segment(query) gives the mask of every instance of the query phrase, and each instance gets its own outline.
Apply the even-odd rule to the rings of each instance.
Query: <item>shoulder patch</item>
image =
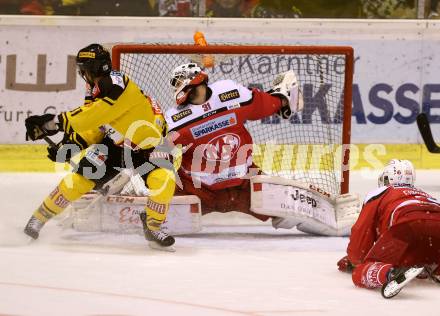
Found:
[[[367,194],[364,200],[364,204],[365,204],[378,198],[384,194],[390,187],[384,186],[382,186],[368,193]]]
[[[97,92],[93,92],[94,97],[103,99],[106,98],[110,100],[110,103],[114,103],[117,98],[122,94],[125,88],[125,84],[122,76],[115,72],[111,72],[110,76],[106,76],[97,83],[99,84],[95,85]]]
[[[228,110],[232,110],[235,109],[240,108],[241,104],[240,106],[240,103],[233,103],[235,104],[228,105],[227,108]]]
[[[191,109],[185,109],[171,116],[172,121],[175,122],[176,122],[192,114],[193,113]]]
[[[232,90],[219,94],[219,98],[221,102],[224,102],[239,98],[240,96],[238,89],[233,89],[235,90]]]
[[[121,73],[114,71],[113,70],[110,74],[111,80],[112,78],[112,83],[115,85],[117,85],[124,89],[125,89],[125,84],[123,76]]]
[[[99,96],[101,92],[101,89],[100,91],[99,85],[95,85],[92,89],[91,87],[90,94],[90,99],[93,99]],[[87,99],[87,96],[86,97]]]

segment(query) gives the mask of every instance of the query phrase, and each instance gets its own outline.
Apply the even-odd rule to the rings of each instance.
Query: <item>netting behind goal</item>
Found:
[[[291,116],[289,120],[283,120],[276,115],[259,121],[248,121],[246,124],[254,139],[254,161],[265,173],[295,179],[309,183],[330,193],[336,194],[348,192],[349,171],[348,167],[350,135],[351,95],[353,68],[353,51],[351,47],[253,46],[213,45],[205,47],[189,45],[161,45],[131,44],[113,46],[112,53],[114,68],[120,70],[131,78],[149,95],[157,99],[164,110],[174,106],[173,93],[169,81],[173,69],[178,65],[194,61],[203,66],[208,57],[214,63],[213,67],[206,68],[210,82],[225,79],[231,79],[247,87],[256,87],[264,91],[269,90],[276,75],[291,69],[295,71],[300,82],[305,104],[303,112]]]

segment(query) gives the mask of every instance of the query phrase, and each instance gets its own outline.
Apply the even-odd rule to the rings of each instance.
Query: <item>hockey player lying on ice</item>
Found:
[[[160,152],[157,146],[161,144],[164,125],[164,120],[160,109],[154,105],[149,97],[144,95],[137,85],[126,76],[111,69],[110,54],[100,44],[92,44],[78,51],[76,59],[79,72],[87,85],[85,104],[71,111],[61,113],[57,116],[49,114],[29,117],[26,121],[27,136],[34,141],[63,131],[64,137],[61,145],[76,145],[85,152],[75,172],[66,176],[35,211],[26,226],[24,232],[34,239],[38,238],[40,230],[47,221],[64,210],[67,206],[92,189],[100,189],[110,179],[114,178],[122,168],[144,166],[144,169],[138,170],[151,193],[144,211],[140,213],[146,239],[150,241],[150,247],[170,247],[174,242],[174,238],[161,231],[161,225],[164,221],[175,190],[175,169],[171,159],[167,152]],[[49,158],[59,161],[60,153],[59,148],[49,148]]]
[[[358,208],[355,206],[350,218],[342,230],[337,227],[334,205],[317,192],[312,192],[307,186],[298,188],[293,185],[288,198],[304,203],[297,208],[291,207],[290,216],[285,216],[286,208],[269,211],[259,206],[251,207],[253,199],[251,195],[251,184],[250,178],[261,173],[252,160],[252,138],[243,123],[248,120],[257,120],[276,114],[287,120],[291,114],[303,110],[303,101],[298,81],[294,72],[290,70],[276,78],[272,88],[268,93],[255,89],[249,89],[231,80],[223,80],[208,84],[208,75],[196,63],[187,63],[174,68],[170,82],[175,91],[174,96],[177,105],[164,112],[169,134],[174,145],[182,145],[184,153],[179,174],[183,187],[176,190],[177,195],[197,195],[201,200],[202,213],[238,211],[248,214],[266,222],[271,217],[273,228],[297,228],[306,232],[327,235],[345,235],[357,217]],[[269,178],[262,184],[263,192],[273,183],[272,190],[280,189],[287,193],[285,186],[292,182],[280,183]],[[318,214],[325,213],[324,217],[317,219]],[[277,202],[281,202],[283,197],[280,196]]]
[[[383,296],[389,298],[399,293],[400,289],[416,276],[423,277],[429,277],[435,281],[440,283],[440,202],[418,188],[414,187],[415,175],[411,161],[392,159],[385,168],[379,179],[379,188],[369,193],[366,197],[360,216],[352,229],[346,257],[342,258],[338,263],[339,270],[352,273],[352,280],[356,286],[367,288],[375,288],[382,287]]]

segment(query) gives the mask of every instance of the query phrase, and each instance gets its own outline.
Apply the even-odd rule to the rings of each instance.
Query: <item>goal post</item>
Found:
[[[248,87],[256,87],[264,91],[269,90],[276,75],[290,69],[294,70],[299,80],[304,100],[304,110],[285,120],[275,116],[258,121],[247,122],[246,125],[254,140],[254,161],[264,173],[302,181],[313,185],[332,194],[343,194],[349,191],[349,169],[352,93],[354,58],[353,48],[346,46],[298,46],[242,45],[234,44],[222,45],[212,44],[207,46],[160,44],[117,44],[112,47],[112,58],[113,68],[126,74],[147,94],[156,99],[164,110],[174,106],[173,93],[169,81],[173,69],[182,63],[197,62],[203,67],[206,56],[214,63],[206,68],[210,83],[227,78]]]

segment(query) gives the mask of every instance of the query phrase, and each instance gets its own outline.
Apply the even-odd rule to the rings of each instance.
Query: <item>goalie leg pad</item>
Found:
[[[298,230],[308,234],[314,235],[329,236],[339,236],[340,234],[337,229],[329,226],[317,220],[310,218],[299,216],[290,216],[288,217],[276,217],[272,219],[272,226],[277,229],[279,228],[290,229],[296,226]]]
[[[112,195],[107,196],[100,200],[93,211],[87,211],[89,204],[96,198],[97,194],[86,194],[80,199],[72,203],[72,209],[68,217],[62,223],[65,228],[72,228],[78,231],[95,232],[99,231],[127,234],[143,234],[143,225],[139,215],[143,212],[149,197]],[[173,197],[169,209],[166,220],[161,225],[162,230],[172,235],[197,233],[202,229],[200,204],[200,200],[197,196],[191,195]]]
[[[256,213],[266,215],[282,218],[273,220],[273,226],[276,228],[293,228],[296,224],[298,229],[306,233],[331,236],[339,236],[348,235],[352,226],[356,220],[360,210],[360,203],[359,198],[355,195],[349,195],[337,197],[311,185],[292,180],[277,177],[263,176],[259,175],[251,178],[252,185],[251,188],[251,210]]]

